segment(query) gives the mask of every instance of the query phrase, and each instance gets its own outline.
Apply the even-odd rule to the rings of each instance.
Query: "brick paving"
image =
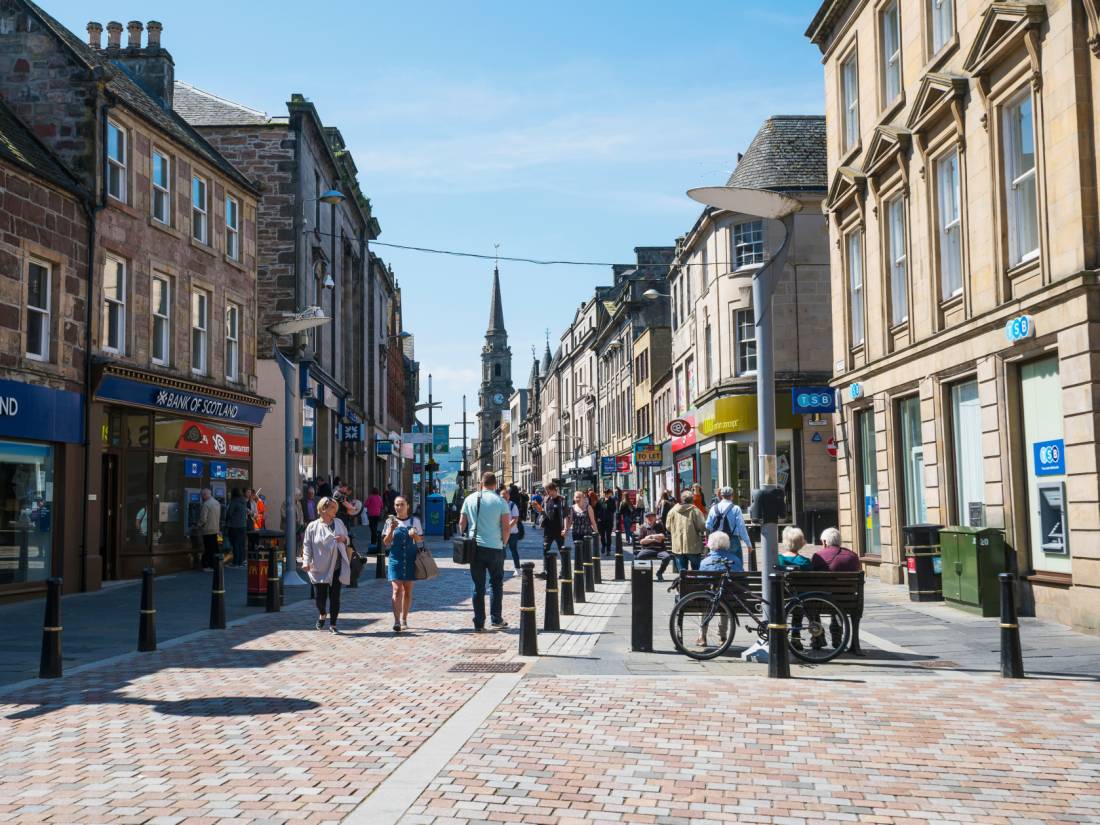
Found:
[[[607,581],[556,636],[539,637],[544,658],[529,664],[504,699],[494,698],[484,721],[454,742],[443,741],[448,721],[486,695],[491,674],[447,672],[455,663],[516,661],[519,578],[506,579],[508,633],[470,633],[469,578],[451,566],[440,545],[441,578],[417,586],[412,633],[392,634],[386,583],[365,578],[360,589],[346,591],[342,638],[313,630],[311,606],[301,603],[151,654],[137,654],[54,681],[0,691],[0,823],[336,823],[347,817],[373,825],[370,794],[398,770],[430,752],[438,758],[432,770],[410,789],[399,816],[383,821],[437,825],[491,822],[568,823],[865,822],[1100,822],[1100,681],[1084,676],[1007,682],[983,673],[877,667],[873,661],[794,669],[795,680],[780,684],[763,678],[764,668],[731,661],[700,669],[669,653],[644,654],[644,669],[657,656],[688,670],[633,675],[622,622],[630,601],[625,586]],[[543,602],[542,583],[536,582],[539,618]],[[538,555],[533,541],[527,541],[524,556]],[[666,634],[658,617],[654,636]]]

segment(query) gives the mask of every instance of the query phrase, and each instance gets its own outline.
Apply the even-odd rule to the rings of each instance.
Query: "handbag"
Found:
[[[452,555],[454,563],[460,565],[470,565],[476,553],[477,546],[475,537],[460,536],[452,539]],[[479,515],[481,499],[481,494],[479,493],[478,500],[473,527],[474,535],[476,538],[477,522]]]
[[[353,582],[357,580],[366,564],[366,558],[353,550],[350,555],[350,568]]]
[[[434,578],[439,575],[439,569],[430,551],[423,547],[420,547],[417,552],[414,563],[415,571],[415,578],[418,580],[425,580]]]

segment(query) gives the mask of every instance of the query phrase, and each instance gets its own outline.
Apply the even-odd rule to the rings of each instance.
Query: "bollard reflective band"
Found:
[[[157,611],[154,609],[141,609],[138,613],[145,614],[155,614]]]
[[[64,629],[60,626],[44,626],[43,629],[44,632],[59,632]]]
[[[774,624],[770,623],[767,625],[768,629],[784,630],[788,628],[788,625],[784,624]]]
[[[226,590],[214,590],[213,589],[212,594],[217,595],[221,595],[225,594]]]
[[[559,592],[557,588],[546,588],[546,592],[549,593],[555,593]]]
[[[532,606],[531,607],[521,606],[519,609],[522,611],[526,612],[528,611],[533,612],[537,609],[536,608]]]
[[[559,583],[569,582],[573,582],[573,577],[569,577],[571,578],[561,578],[559,579]]]
[[[1014,623],[1001,623],[999,628],[1006,629],[1018,629],[1019,625]]]

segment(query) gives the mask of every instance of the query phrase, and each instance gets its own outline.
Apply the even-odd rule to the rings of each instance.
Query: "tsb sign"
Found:
[[[836,409],[834,391],[831,387],[823,386],[814,386],[810,387],[792,387],[792,413],[797,414],[834,413]]]
[[[1035,322],[1033,317],[1029,315],[1022,315],[1007,321],[1005,328],[1005,334],[1010,343],[1015,343],[1035,336]]]

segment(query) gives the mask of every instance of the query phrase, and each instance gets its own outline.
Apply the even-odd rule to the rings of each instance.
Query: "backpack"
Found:
[[[720,518],[716,526],[716,531],[720,531],[726,534],[730,539],[730,550],[740,555],[741,553],[741,542],[740,538],[735,532],[730,519],[730,515],[735,506],[731,504],[731,506],[723,512],[720,512]]]

